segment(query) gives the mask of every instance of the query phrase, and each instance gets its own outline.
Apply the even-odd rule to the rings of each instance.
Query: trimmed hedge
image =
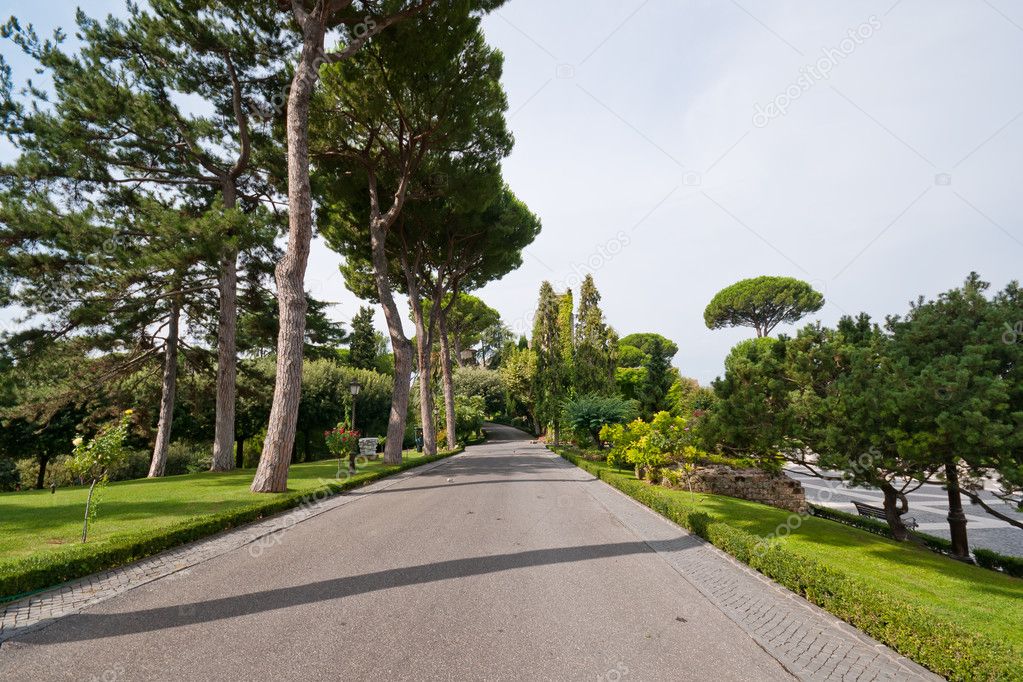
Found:
[[[999,570],[1011,576],[1023,578],[1023,558],[1014,557],[1000,554],[990,550],[984,549],[975,549],[973,553],[976,560],[977,564],[983,567],[995,570]]]
[[[891,539],[893,535],[887,522],[818,505],[808,504],[811,514],[820,518],[824,518],[855,527]],[[921,541],[933,550],[945,554],[950,554],[953,548],[950,541],[940,537],[914,531],[911,531],[911,536]]]
[[[898,599],[867,582],[785,548],[782,544],[766,540],[683,503],[668,490],[606,469],[566,452],[560,452],[561,456],[718,547],[789,589],[934,672],[954,680],[1023,679],[1023,664],[1018,651],[989,636],[967,631],[953,623],[937,619],[923,607]]]
[[[461,452],[464,448],[459,447],[436,455],[363,473],[337,483],[332,482],[312,490],[277,494],[248,506],[219,513],[197,516],[154,532],[141,531],[114,535],[96,543],[76,544],[55,552],[0,562],[0,603],[11,601],[35,592],[101,571],[123,566],[185,543],[196,540],[314,501],[356,488],[402,471],[442,459]]]
[[[891,539],[892,533],[887,523],[867,517],[863,517],[838,510],[811,504],[810,509],[813,515],[856,527]],[[973,552],[977,565],[992,570],[1000,571],[1014,577],[1023,577],[1023,558],[1005,555],[984,548],[975,548]],[[952,545],[950,541],[940,537],[914,531],[910,534],[933,550],[946,555],[952,555]]]

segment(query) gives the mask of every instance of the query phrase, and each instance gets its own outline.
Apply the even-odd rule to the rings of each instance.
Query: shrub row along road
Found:
[[[798,676],[827,678],[923,677],[920,669],[748,571],[507,427],[491,426],[490,441],[427,471],[297,524],[256,552],[245,546],[192,566],[184,576],[147,583],[0,646],[0,679],[369,679],[710,679],[775,680]]]

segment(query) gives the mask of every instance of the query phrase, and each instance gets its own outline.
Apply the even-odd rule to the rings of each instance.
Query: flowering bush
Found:
[[[335,428],[324,432],[324,436],[327,448],[337,458],[341,459],[355,452],[358,445],[358,440],[360,436],[360,432],[350,428],[343,422],[339,422]]]

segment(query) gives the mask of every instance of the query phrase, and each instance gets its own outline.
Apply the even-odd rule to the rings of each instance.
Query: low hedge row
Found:
[[[870,518],[863,517],[838,510],[811,504],[810,509],[813,515],[856,527],[891,539],[892,533],[887,523]],[[1023,577],[1023,558],[1004,555],[984,548],[974,548],[973,553],[977,564],[984,568],[1000,571],[1015,577]],[[913,532],[912,536],[920,540],[933,550],[945,554],[951,554],[952,548],[951,542],[943,538],[923,533]]]
[[[0,562],[0,603],[20,598],[32,593],[88,575],[131,563],[185,543],[203,538],[297,506],[361,486],[399,472],[457,454],[464,449],[460,447],[434,456],[405,462],[360,474],[340,482],[332,482],[312,490],[291,492],[266,497],[251,505],[215,514],[197,516],[158,530],[117,534],[99,542],[71,545],[54,552]]]
[[[809,507],[812,515],[859,528],[891,539],[893,535],[887,522],[818,505],[810,504]],[[913,531],[912,536],[921,541],[932,549],[941,553],[950,554],[953,548],[950,541],[940,537]]]
[[[1003,555],[987,549],[974,549],[974,556],[977,564],[983,567],[996,570],[1000,570],[1011,576],[1023,578],[1023,558],[1009,556]]]
[[[603,468],[569,453],[561,452],[563,457],[718,547],[784,586],[936,673],[955,680],[1023,679],[1023,663],[1017,651],[990,637],[964,630],[953,623],[941,621],[923,608],[896,598],[860,579],[785,548],[782,544],[766,540],[685,504],[667,490]]]

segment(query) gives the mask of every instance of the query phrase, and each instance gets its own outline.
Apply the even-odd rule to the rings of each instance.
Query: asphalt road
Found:
[[[241,548],[190,569],[185,576],[149,583],[4,645],[0,652],[0,679],[198,680],[335,679],[761,680],[791,679],[786,670],[593,496],[584,481],[512,429],[494,426],[490,442],[425,473],[298,524],[257,553]]]

